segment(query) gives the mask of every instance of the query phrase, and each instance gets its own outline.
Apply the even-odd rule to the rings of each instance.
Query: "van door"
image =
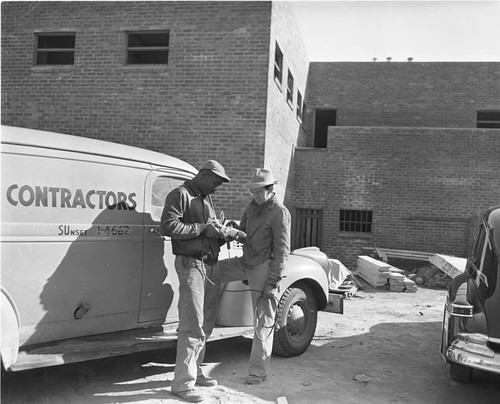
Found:
[[[171,239],[167,237],[162,237],[158,234],[160,230],[160,221],[166,197],[170,191],[182,184],[187,178],[185,174],[181,174],[174,171],[161,171],[157,170],[150,173],[147,178],[145,187],[144,244],[144,253],[141,298],[138,322],[151,322],[151,325],[159,325],[178,321],[178,311],[177,306],[179,285],[174,263],[174,256],[172,252]]]

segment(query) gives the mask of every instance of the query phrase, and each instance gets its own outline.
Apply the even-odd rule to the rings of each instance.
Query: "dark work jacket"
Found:
[[[204,256],[209,255],[212,257],[217,257],[220,250],[219,240],[215,238],[209,238],[205,237],[201,234],[206,226],[202,224],[217,222],[216,215],[210,196],[202,196],[200,191],[192,181],[188,180],[182,185],[171,191],[167,196],[161,218],[161,228],[164,235],[171,237],[172,241],[172,250],[174,255],[185,255],[200,259]]]

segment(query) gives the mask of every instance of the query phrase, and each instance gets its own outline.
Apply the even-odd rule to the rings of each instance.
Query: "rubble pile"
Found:
[[[428,265],[414,269],[414,273],[409,275],[410,279],[411,279],[419,286],[428,288],[439,289],[447,289],[453,279],[450,276],[443,272],[438,268],[432,265]]]

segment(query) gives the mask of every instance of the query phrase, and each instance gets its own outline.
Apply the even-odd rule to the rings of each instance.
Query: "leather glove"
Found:
[[[263,291],[262,294],[264,298],[272,299],[276,299],[278,295],[278,286],[276,285],[271,284],[267,283],[265,286]]]

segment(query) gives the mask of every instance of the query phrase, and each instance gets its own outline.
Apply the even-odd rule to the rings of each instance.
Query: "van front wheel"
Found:
[[[288,357],[296,356],[302,354],[309,346],[315,332],[317,321],[317,303],[311,290],[306,284],[298,283],[292,287],[288,288],[282,296],[277,307],[276,318],[276,328],[274,336],[273,349],[273,353],[281,356]]]

